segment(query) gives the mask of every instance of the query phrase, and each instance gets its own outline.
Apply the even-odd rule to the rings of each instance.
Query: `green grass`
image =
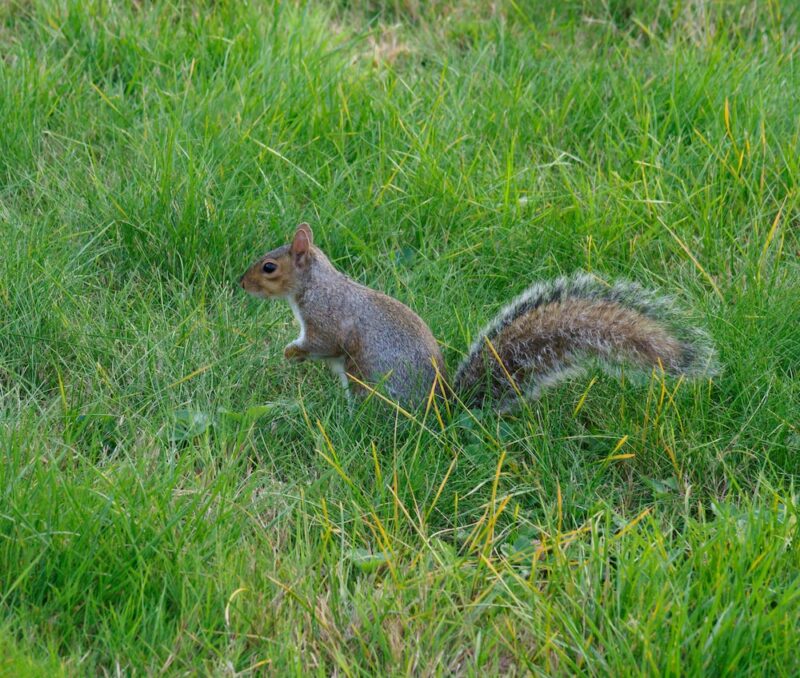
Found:
[[[212,3],[10,1],[0,12],[0,674],[245,674],[709,674],[800,674],[800,542],[796,480],[800,471],[800,70],[796,3],[769,1],[462,2]],[[510,419],[453,408],[409,419],[371,401],[351,412],[324,365],[284,365],[281,348],[297,332],[288,308],[247,298],[235,283],[254,256],[284,241],[300,220],[312,222],[318,242],[343,271],[412,305],[433,327],[452,370],[475,331],[528,282],[583,268],[605,278],[628,277],[676,295],[715,339],[724,370],[712,383],[620,382],[595,374],[551,391],[528,412]]]

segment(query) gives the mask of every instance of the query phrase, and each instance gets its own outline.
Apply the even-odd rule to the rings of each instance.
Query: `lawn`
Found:
[[[800,379],[800,10],[790,0],[425,1],[253,2],[8,0],[0,9],[0,675],[210,674],[215,675],[800,674]],[[723,370],[711,380],[616,379],[594,372],[546,392],[540,401],[512,417],[467,410],[455,401],[408,415],[373,399],[351,408],[324,365],[284,363],[282,347],[298,333],[288,306],[249,298],[236,283],[254,257],[285,242],[300,220],[312,223],[316,241],[346,273],[407,303],[431,324],[452,371],[478,329],[529,283],[582,269],[606,280],[630,278],[674,296],[713,337]]]

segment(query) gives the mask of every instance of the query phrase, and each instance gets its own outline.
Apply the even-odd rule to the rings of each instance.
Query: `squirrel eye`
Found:
[[[273,262],[265,262],[262,268],[264,272],[269,274],[275,272],[276,268],[277,270],[277,265]]]

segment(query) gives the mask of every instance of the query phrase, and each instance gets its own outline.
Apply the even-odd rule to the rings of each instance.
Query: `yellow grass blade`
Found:
[[[486,337],[485,341],[488,347],[493,355],[495,359],[501,367],[512,386],[517,395],[522,399],[522,394],[515,381],[511,375],[506,368],[503,362],[499,356],[492,343],[488,337]]]
[[[573,414],[573,418],[579,413],[583,406],[591,388],[597,382],[597,377],[593,377],[587,386],[577,404],[575,408]]]
[[[758,270],[758,280],[760,281],[763,270],[770,245],[774,237],[780,223],[784,207],[789,196],[786,196],[778,211],[765,240],[759,261]]]
[[[659,217],[657,218],[662,225],[684,251],[696,267],[703,275],[709,283],[714,291],[721,301],[725,300],[719,288],[710,275],[700,263],[687,246],[673,230]]]
[[[635,518],[631,521],[624,527],[615,534],[615,538],[621,538],[626,534],[636,525],[648,515],[652,512],[650,506],[644,510]]]

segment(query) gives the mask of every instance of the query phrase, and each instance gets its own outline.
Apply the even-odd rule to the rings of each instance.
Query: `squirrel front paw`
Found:
[[[300,362],[304,361],[308,356],[308,352],[302,349],[296,345],[291,343],[285,347],[284,352],[284,356],[287,360],[291,360],[295,361]]]

